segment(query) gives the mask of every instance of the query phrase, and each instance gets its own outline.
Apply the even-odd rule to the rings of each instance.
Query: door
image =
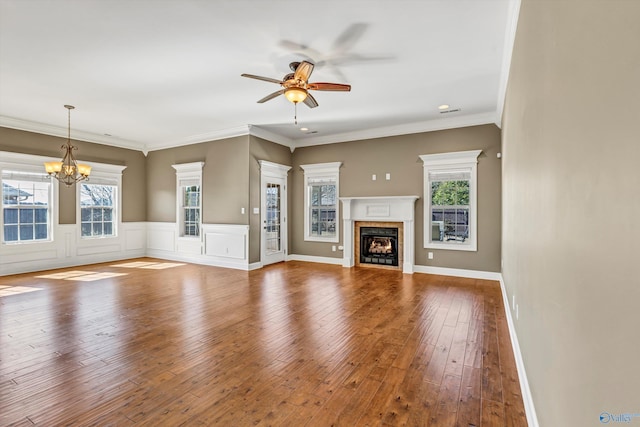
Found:
[[[266,265],[286,260],[287,250],[287,221],[286,217],[287,207],[287,193],[286,189],[287,179],[287,172],[291,167],[264,161],[260,161],[261,167],[261,261],[262,265]]]

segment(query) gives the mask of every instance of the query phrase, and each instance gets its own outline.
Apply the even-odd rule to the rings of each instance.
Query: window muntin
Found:
[[[52,190],[51,179],[45,174],[20,172],[2,171],[2,202],[3,228],[2,239],[3,243],[21,243],[51,240],[51,210]]]
[[[80,204],[81,226],[81,238],[100,237],[111,237],[116,235],[116,206],[117,186],[113,185],[81,183],[80,186]]]
[[[424,187],[425,213],[424,248],[430,248],[477,251],[477,158],[482,150],[425,155],[420,156],[424,163]]]
[[[304,222],[305,232],[305,240],[310,241],[339,242],[339,169],[342,162],[333,162],[320,164],[300,165],[305,174],[305,218]]]

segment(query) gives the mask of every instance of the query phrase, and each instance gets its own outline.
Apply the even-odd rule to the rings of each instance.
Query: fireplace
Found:
[[[342,204],[344,253],[343,258],[343,267],[350,267],[362,265],[375,268],[400,270],[404,273],[412,274],[414,269],[414,205],[419,196],[384,196],[382,197],[340,197]],[[396,265],[386,264],[377,264],[361,263],[360,227],[397,228],[396,248],[398,261]]]
[[[398,244],[398,228],[390,227],[360,227],[360,264],[368,264],[392,266],[398,266],[399,257]]]

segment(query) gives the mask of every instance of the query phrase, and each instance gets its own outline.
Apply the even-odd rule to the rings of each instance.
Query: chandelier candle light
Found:
[[[88,180],[91,170],[91,166],[84,164],[78,164],[72,152],[78,148],[71,144],[70,131],[70,118],[71,110],[76,107],[69,105],[64,105],[64,107],[68,109],[68,135],[67,142],[61,147],[64,151],[64,155],[62,161],[54,162],[44,162],[46,172],[51,176],[55,177],[59,181],[65,184],[65,186],[69,187],[75,183],[84,180]]]

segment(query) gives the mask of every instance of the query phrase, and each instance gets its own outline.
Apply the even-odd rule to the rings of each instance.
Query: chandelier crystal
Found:
[[[77,148],[71,144],[70,131],[70,118],[71,110],[76,107],[69,105],[64,105],[64,107],[68,109],[68,137],[66,143],[60,147],[64,150],[64,154],[62,161],[54,162],[44,162],[46,172],[51,176],[55,177],[59,181],[65,184],[65,186],[69,187],[79,181],[88,180],[91,170],[91,166],[84,164],[78,164],[73,154],[73,150],[77,150]]]

